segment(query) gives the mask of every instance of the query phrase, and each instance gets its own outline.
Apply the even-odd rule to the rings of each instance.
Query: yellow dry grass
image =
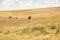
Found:
[[[60,40],[60,29],[59,28],[60,28],[60,7],[54,7],[54,8],[41,8],[41,9],[31,9],[31,10],[23,10],[21,11],[21,10],[16,10],[16,11],[0,11],[0,40]],[[28,16],[31,16],[31,19],[29,21]],[[44,27],[40,29],[40,27]],[[11,18],[8,17],[11,16]],[[16,19],[16,17],[18,18]],[[52,25],[53,25],[53,26]],[[52,27],[51,27],[52,26]],[[56,27],[56,28],[55,27]],[[51,29],[50,29],[51,28]]]

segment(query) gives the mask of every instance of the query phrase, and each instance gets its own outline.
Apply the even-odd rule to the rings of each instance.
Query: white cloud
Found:
[[[46,1],[42,0],[34,3],[36,4],[33,6],[43,7],[47,7],[56,6],[60,6],[59,2],[60,4],[60,1],[56,0],[44,0]]]
[[[58,0],[48,0],[50,1],[45,1],[45,3],[49,6],[58,6],[59,4]]]
[[[13,1],[11,0],[1,0],[4,1],[0,3],[0,8],[1,10],[10,8],[11,4],[12,6]]]
[[[32,5],[32,1],[19,1],[18,3],[18,1],[12,5],[15,9],[16,8],[20,9],[25,8],[30,8]],[[18,7],[16,7],[16,6],[17,6]],[[15,6],[15,7],[14,7],[14,6]]]
[[[13,9],[20,9],[33,8],[39,8],[37,7],[41,8],[39,7],[45,7],[56,6],[60,6],[60,0],[0,0],[0,10],[4,10]]]

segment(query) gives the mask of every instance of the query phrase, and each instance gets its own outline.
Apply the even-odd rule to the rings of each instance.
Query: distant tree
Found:
[[[11,19],[11,16],[8,17]]]
[[[29,21],[31,18],[31,16],[28,16]]]

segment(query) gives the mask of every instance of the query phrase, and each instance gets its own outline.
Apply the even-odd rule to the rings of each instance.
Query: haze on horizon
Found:
[[[18,10],[27,9],[34,8],[38,8],[51,7],[60,6],[60,0],[0,0],[0,10]]]

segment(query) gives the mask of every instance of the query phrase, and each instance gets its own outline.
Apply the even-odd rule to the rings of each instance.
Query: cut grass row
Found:
[[[22,39],[23,37],[26,38],[25,36],[31,36],[35,37],[43,35],[44,36],[52,34],[52,35],[56,36],[57,34],[60,35],[60,25],[54,24],[50,24],[52,25],[39,25],[29,26],[21,29],[17,29],[13,31],[12,29],[13,32],[9,31],[11,30],[5,30],[7,31],[0,33],[2,34],[3,33],[4,34],[3,37],[4,35],[7,36],[7,38],[5,37],[0,38],[0,40],[13,40],[16,38],[13,38],[16,36],[20,36],[19,37],[21,36]],[[11,36],[13,34],[14,34],[14,36],[14,37]],[[11,39],[8,37],[10,36],[12,37],[11,38]],[[47,38],[46,40],[48,40]],[[28,38],[27,37],[27,39],[28,39]],[[37,39],[38,39],[38,38],[37,37]]]
[[[60,27],[60,26],[56,25],[49,25],[45,26],[47,25],[43,26],[44,25],[40,26],[36,26],[28,27],[15,31],[15,33],[18,35],[38,35],[36,36],[41,35],[53,34],[60,33],[59,29]]]
[[[14,29],[14,32],[13,29],[10,28],[10,27],[9,28],[10,28],[8,31],[8,27],[6,31],[4,28],[1,27],[0,29],[0,33],[3,33],[6,34],[6,35],[10,33],[13,33],[17,35],[42,35],[43,34],[43,35],[46,35],[46,34],[56,34],[57,33],[57,34],[60,33],[60,25],[52,24],[51,25],[38,25],[36,26],[35,24],[34,26],[29,26],[21,29],[18,29],[17,27]],[[2,29],[4,29],[3,32]],[[10,30],[11,29],[11,31]],[[12,27],[13,28],[13,27]],[[11,32],[12,31],[12,32]]]

